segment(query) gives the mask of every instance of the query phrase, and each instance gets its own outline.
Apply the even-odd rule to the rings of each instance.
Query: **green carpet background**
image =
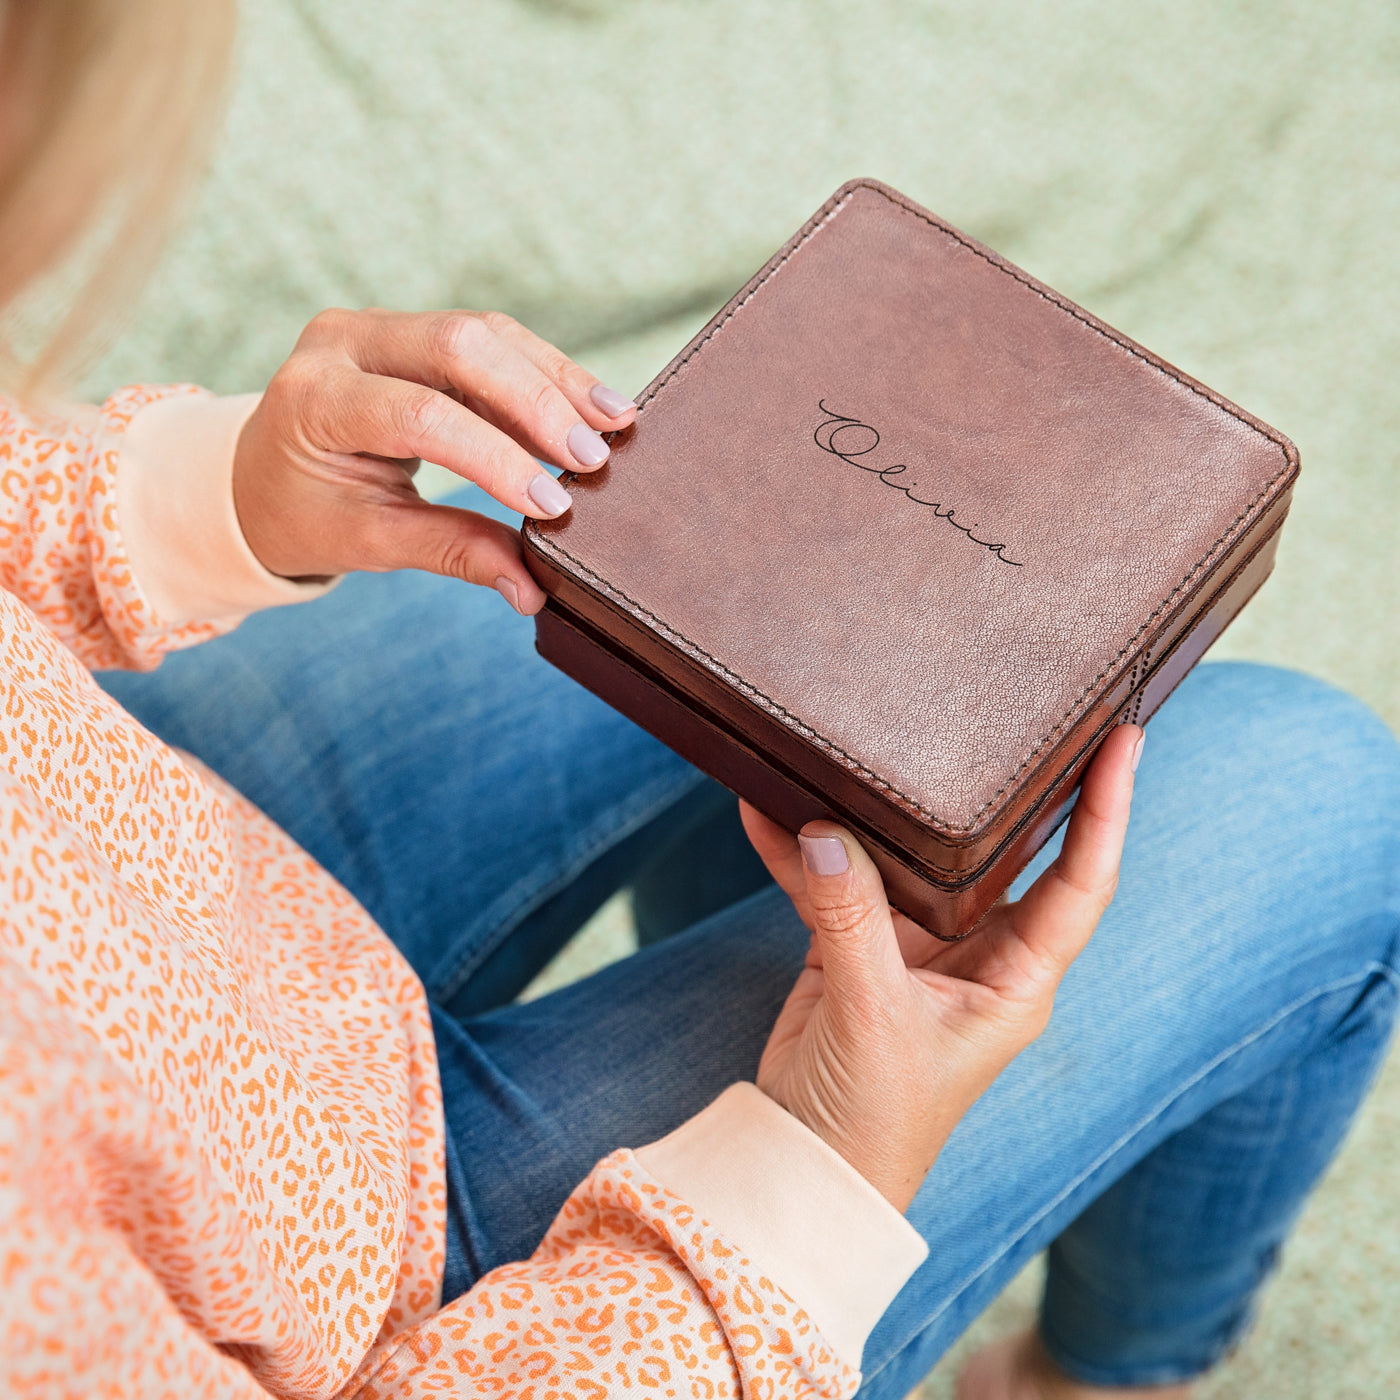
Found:
[[[510,312],[628,392],[638,390],[702,322],[845,178],[869,174],[888,181],[1295,438],[1304,470],[1275,576],[1214,653],[1298,666],[1352,690],[1399,727],[1400,451],[1400,7],[1377,0],[1332,3],[932,3],[818,0],[395,0],[247,0],[236,90],[214,164],[129,325],[84,386],[91,395],[132,380],[191,379],[225,392],[261,388],[309,317],[325,305],[496,307]],[[1388,1396],[1400,1393],[1400,1345],[1389,1322],[1400,1310],[1400,1070],[1384,1082],[1289,1255],[1255,1339],[1206,1391],[1209,1396]],[[626,950],[625,920],[615,909],[593,931],[604,959]],[[1022,1316],[1034,1282],[1023,1279],[983,1326]],[[947,1395],[945,1362],[928,1394]],[[564,974],[589,964],[569,953]]]

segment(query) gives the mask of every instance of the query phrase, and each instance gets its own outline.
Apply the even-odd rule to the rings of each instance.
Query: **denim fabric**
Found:
[[[449,1138],[449,1261],[445,1297],[534,1248],[565,1196],[602,1154],[665,1134],[737,1078],[752,1077],[770,1024],[802,961],[807,934],[738,842],[731,801],[681,760],[538,659],[530,626],[489,593],[419,574],[352,577],[322,601],[256,616],[230,636],[170,658],[152,675],[104,674],[101,682],[148,726],[218,769],[328,867],[372,912],[421,975],[433,1008]],[[909,1213],[931,1253],[881,1321],[865,1350],[865,1394],[902,1397],[1029,1256],[1051,1245],[1043,1334],[1068,1371],[1103,1384],[1165,1383],[1202,1372],[1241,1335],[1256,1292],[1308,1190],[1334,1151],[1380,1059],[1396,1009],[1400,850],[1400,759],[1392,736],[1360,705],[1315,680],[1252,665],[1205,665],[1190,677],[1150,726],[1119,894],[1089,948],[1067,976],[1048,1031],[1005,1072],[954,1134]],[[654,944],[589,979],[525,1006],[510,999],[610,892],[635,883]]]

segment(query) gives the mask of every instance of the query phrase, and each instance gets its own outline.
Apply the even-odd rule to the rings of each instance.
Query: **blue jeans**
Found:
[[[449,1136],[449,1297],[501,1262],[528,1256],[568,1192],[607,1151],[656,1139],[755,1068],[770,1025],[802,961],[807,934],[743,846],[731,800],[689,766],[535,656],[531,628],[489,593],[421,574],[352,577],[322,601],[253,617],[231,636],[169,658],[155,674],[104,674],[102,684],[151,728],[221,771],[357,894],[418,971],[433,1006]],[[1008,1069],[956,1130],[909,1213],[931,1252],[868,1341],[864,1395],[900,1398],[1031,1256],[1051,1248],[1041,1330],[1068,1372],[1104,1384],[1166,1383],[1204,1371],[1235,1342],[1303,1199],[1334,1152],[1381,1058],[1395,1012],[1400,850],[1400,757],[1390,733],[1362,707],[1325,684],[1260,666],[1203,665],[1151,723],[1117,900],[1064,984],[1048,1031]],[[524,1006],[510,1000],[605,897],[631,884],[650,946],[584,981]]]

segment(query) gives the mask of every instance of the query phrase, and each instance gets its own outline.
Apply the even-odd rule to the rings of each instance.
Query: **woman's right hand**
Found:
[[[774,1027],[757,1073],[757,1086],[831,1145],[900,1210],[905,1211],[954,1126],[1009,1062],[1044,1030],[1061,977],[1085,944],[1113,896],[1129,814],[1134,774],[1144,735],[1137,726],[1120,726],[1107,737],[1084,778],[1060,855],[1018,902],[995,907],[967,940],[940,944],[907,918],[889,910],[879,874],[853,835],[830,822],[810,822],[796,838],[745,804],[743,818],[752,843],[813,934],[807,962]]]
[[[440,463],[526,517],[551,518],[569,509],[569,494],[536,458],[577,473],[598,469],[610,451],[600,433],[625,427],[635,419],[635,405],[504,314],[460,311],[415,314],[370,310],[324,312],[310,323],[242,430],[234,459],[234,497],[241,528],[255,556],[273,574],[294,578],[323,577],[355,570],[422,569],[497,588],[518,611],[531,615],[544,605],[544,595],[525,566],[517,533],[497,520],[421,499],[412,480],[420,458]]]

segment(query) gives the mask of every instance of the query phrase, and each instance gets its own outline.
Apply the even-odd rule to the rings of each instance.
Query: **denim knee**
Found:
[[[1325,923],[1339,929],[1383,908],[1400,909],[1400,745],[1385,724],[1363,703],[1323,681],[1299,673],[1253,663],[1225,662],[1202,665],[1187,679],[1151,723],[1133,821],[1150,829],[1154,843],[1200,840],[1199,825],[1218,827],[1222,844],[1232,847],[1235,858],[1225,862],[1243,897],[1255,894],[1276,905],[1282,885],[1310,885],[1310,901],[1317,897],[1316,881],[1326,881],[1336,899],[1335,916]],[[1153,790],[1153,750],[1171,752],[1167,793]]]
[[[1387,791],[1393,802],[1400,782],[1400,745],[1387,725],[1361,701],[1325,681],[1294,671],[1253,662],[1209,662],[1195,669],[1150,725],[1149,733],[1173,727],[1184,702],[1210,709],[1230,740],[1272,761],[1315,764],[1333,774],[1342,788],[1358,785],[1364,791]]]

